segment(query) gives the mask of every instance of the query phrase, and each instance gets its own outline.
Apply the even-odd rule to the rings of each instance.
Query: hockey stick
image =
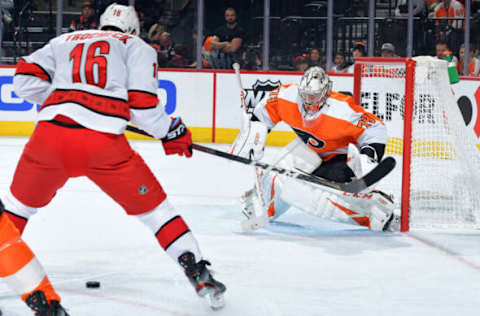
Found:
[[[369,187],[379,181],[394,169],[396,163],[395,159],[391,157],[387,157],[380,162],[371,172],[361,178],[348,183],[339,183],[322,178],[275,166],[266,163],[255,161],[201,145],[193,143],[192,148],[199,151],[212,155],[224,158],[230,160],[260,168],[266,170],[271,170],[279,174],[305,181],[319,185],[329,187],[340,191],[352,193],[357,193]],[[152,137],[152,136],[142,130],[130,125],[128,125],[126,129],[132,132]]]
[[[252,114],[249,112],[245,102],[246,93],[243,87],[240,72],[240,65],[237,63],[233,63],[232,68],[234,69],[238,87],[240,91],[240,97],[242,112],[242,129],[240,133],[244,132],[251,127],[249,126]],[[259,196],[260,200],[264,207],[268,207],[272,202],[274,198],[272,197],[268,203],[265,200],[264,194],[262,192],[262,185],[260,181],[260,178],[269,174],[273,170],[270,168],[263,171],[263,172],[258,169],[260,168],[255,168],[255,180],[256,184],[254,188],[257,190],[257,195]],[[289,150],[291,151],[287,151],[279,157],[273,162],[272,167],[278,165],[290,152],[294,150],[296,146],[295,146]]]
[[[266,170],[271,170],[279,174],[313,183],[319,185],[329,187],[340,191],[352,193],[357,193],[371,186],[380,180],[393,170],[396,163],[395,159],[391,157],[387,157],[378,164],[371,172],[359,179],[348,183],[339,183],[322,178],[275,166],[266,163],[255,161],[211,148],[197,144],[193,144],[193,149],[230,160],[257,167]]]
[[[238,86],[240,90],[241,100],[241,106],[243,110],[244,115],[245,115],[244,119],[250,119],[250,115],[248,113],[248,109],[245,103],[245,99],[246,93],[243,87],[243,86],[240,75],[240,66],[238,63],[234,63],[232,66],[235,72],[236,77]]]

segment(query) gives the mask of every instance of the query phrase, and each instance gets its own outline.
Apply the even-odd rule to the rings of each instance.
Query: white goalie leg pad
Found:
[[[343,194],[342,199],[351,205],[353,210],[368,217],[370,222],[370,229],[374,231],[396,230],[392,224],[399,218],[395,213],[396,208],[393,200],[390,196],[380,191],[374,190],[367,193],[352,194],[346,193]]]
[[[260,160],[263,156],[264,152],[264,148],[268,132],[268,128],[264,123],[257,121],[253,122],[249,122],[249,127],[241,130],[234,141],[230,150],[231,154],[254,160]]]
[[[253,189],[246,192],[241,198],[242,210],[247,219],[241,222],[243,231],[252,231],[264,227],[270,222],[275,220],[287,211],[291,206],[281,198],[281,191],[282,193],[281,183],[277,174],[270,172],[265,172],[257,167],[256,172],[256,183]]]
[[[341,200],[341,196],[333,191],[326,189],[321,189],[307,183],[284,177],[282,177],[282,187],[281,198],[291,205],[305,212],[322,218],[334,220],[342,222],[354,223],[350,216],[349,216],[335,205],[344,204]]]
[[[251,232],[258,229],[262,228],[266,226],[268,221],[267,216],[266,210],[261,204],[260,199],[258,195],[256,187],[255,187],[245,193],[241,198],[242,213],[246,216],[245,220],[241,221],[241,227],[243,231],[247,232]]]
[[[303,182],[288,178],[282,176],[282,185],[281,198],[288,203],[307,213],[323,218],[353,224],[359,224],[354,220],[355,218],[368,217],[370,224],[369,228],[374,231],[382,231],[387,230],[394,231],[399,229],[396,226],[398,216],[394,214],[395,205],[391,199],[379,191],[372,191],[368,193],[358,194],[338,193],[332,190],[320,188]]]
[[[318,154],[312,150],[298,137],[296,137],[286,146],[281,151],[278,156],[280,157],[284,156],[279,166],[289,169],[296,169],[307,174],[311,173],[321,165],[322,160]]]
[[[31,207],[28,206],[19,201],[9,190],[2,201],[3,201],[6,210],[20,217],[22,217],[28,220],[31,216],[37,213],[37,208]]]

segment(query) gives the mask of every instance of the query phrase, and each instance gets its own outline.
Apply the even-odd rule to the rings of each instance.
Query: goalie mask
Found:
[[[109,26],[117,28],[123,32],[134,35],[140,35],[140,26],[138,18],[135,9],[131,6],[121,5],[114,3],[106,8],[105,12],[101,15],[100,20],[100,25],[99,29]]]
[[[299,88],[299,94],[302,100],[303,107],[308,117],[314,114],[319,111],[326,101],[329,96],[331,92],[332,84],[328,76],[322,68],[316,66],[310,68],[306,70],[300,81]]]

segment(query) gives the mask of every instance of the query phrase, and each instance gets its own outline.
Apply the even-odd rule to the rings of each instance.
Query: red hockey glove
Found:
[[[177,154],[181,156],[192,157],[192,141],[191,132],[187,128],[183,122],[180,117],[173,118],[169,128],[167,135],[161,139],[164,150],[167,155]]]

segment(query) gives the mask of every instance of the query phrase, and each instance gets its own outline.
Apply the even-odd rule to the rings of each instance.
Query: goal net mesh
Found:
[[[480,152],[477,147],[478,139],[471,128],[466,126],[450,86],[446,62],[430,57],[415,57],[414,75],[407,72],[406,61],[383,61],[379,58],[360,62],[361,67],[357,67],[356,79],[360,76],[361,105],[381,118],[387,125],[389,136],[386,154],[394,156],[397,160],[397,166],[395,172],[380,182],[377,188],[393,195],[400,209],[402,196],[406,191],[402,189],[402,177],[410,174],[409,193],[410,208],[409,223],[410,228],[480,228]],[[404,136],[405,106],[409,106],[405,93],[413,93],[413,118],[405,122],[411,126],[410,165],[403,170],[402,165]],[[406,84],[409,79],[414,88],[406,92]]]

